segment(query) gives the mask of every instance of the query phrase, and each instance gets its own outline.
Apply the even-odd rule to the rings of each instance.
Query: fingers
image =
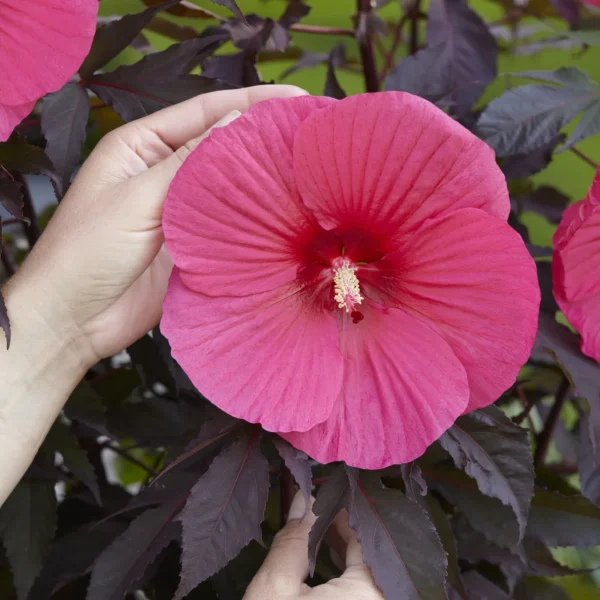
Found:
[[[282,530],[276,535],[270,550],[263,564],[249,587],[245,596],[245,600],[286,597],[298,594],[309,572],[308,555],[308,539],[310,531],[316,519],[315,515],[310,510],[304,518],[305,502],[302,494],[298,492],[294,498],[290,509],[288,522]]]
[[[235,110],[243,112],[258,102],[275,97],[291,97],[307,94],[301,88],[285,85],[264,85],[248,88],[222,91],[204,94],[132,122],[108,134],[100,143],[97,150],[89,159],[93,159],[95,169],[106,168],[114,170],[116,180],[134,176],[166,159],[189,141],[200,136],[226,115]]]

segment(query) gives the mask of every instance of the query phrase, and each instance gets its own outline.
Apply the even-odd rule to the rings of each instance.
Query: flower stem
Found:
[[[552,437],[555,428],[558,422],[564,404],[568,397],[570,388],[570,384],[566,376],[563,375],[555,396],[555,401],[547,417],[542,430],[537,439],[537,445],[534,458],[534,465],[538,467],[543,465]]]
[[[368,30],[368,25],[364,34],[360,36],[359,45],[365,83],[366,92],[375,92],[379,91],[379,79],[377,70],[373,45],[373,39],[371,34]],[[373,6],[371,0],[357,0],[357,11],[358,13],[356,22],[358,27],[361,20],[367,19],[372,10]]]

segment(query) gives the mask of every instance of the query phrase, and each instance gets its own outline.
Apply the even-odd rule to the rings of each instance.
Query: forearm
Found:
[[[48,297],[50,292],[41,289],[20,273],[6,285],[3,291],[11,321],[12,335],[10,349],[6,349],[5,337],[0,332],[0,454],[3,458],[3,466],[0,476],[0,505],[5,501],[31,463],[52,424],[64,405],[70,393],[85,374],[87,362],[85,349],[79,341],[79,334],[60,313],[60,304]]]

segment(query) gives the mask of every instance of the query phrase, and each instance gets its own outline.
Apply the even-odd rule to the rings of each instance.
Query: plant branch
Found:
[[[394,34],[390,50],[385,54],[384,61],[384,65],[379,75],[380,82],[384,80],[393,66],[396,52],[402,40],[402,31],[408,17],[404,15],[394,29]]]
[[[570,150],[572,152],[581,159],[593,168],[598,170],[599,165],[595,163],[592,159],[575,147],[571,147]]]
[[[534,465],[538,467],[543,465],[553,434],[555,428],[558,422],[564,404],[568,397],[570,388],[570,384],[566,376],[563,375],[556,394],[554,403],[547,417],[542,430],[537,439],[537,445],[534,458]]]
[[[127,451],[118,446],[114,445],[109,441],[105,441],[100,444],[101,447],[111,450],[133,464],[137,466],[153,477],[157,477],[158,472],[127,452]]]
[[[340,35],[354,37],[356,33],[351,29],[331,27],[326,27],[311,25],[294,24],[290,28],[291,31],[306,33],[318,34],[327,35]]]
[[[365,88],[367,92],[375,92],[379,91],[379,79],[377,70],[373,45],[373,37],[368,30],[368,26],[364,26],[364,34],[357,35],[359,45],[365,83]],[[370,0],[357,0],[357,17],[356,24],[358,33],[362,22],[366,22],[373,7]]]
[[[411,55],[416,53],[419,48],[419,22],[421,14],[420,9],[420,0],[414,0],[414,4],[407,14],[407,16],[410,21],[409,51]]]
[[[517,385],[515,389],[520,402],[524,410],[520,414],[516,416],[512,419],[514,423],[519,424],[525,419],[527,418],[529,427],[532,433],[535,433],[535,427],[530,413],[535,403],[527,399],[527,398],[521,386],[522,385]]]

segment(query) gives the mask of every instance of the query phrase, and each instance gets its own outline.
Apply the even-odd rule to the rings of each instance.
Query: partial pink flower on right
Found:
[[[568,207],[554,236],[553,275],[553,291],[558,304],[570,323],[581,334],[581,348],[582,352],[600,362],[600,170],[599,168],[586,198]]]

